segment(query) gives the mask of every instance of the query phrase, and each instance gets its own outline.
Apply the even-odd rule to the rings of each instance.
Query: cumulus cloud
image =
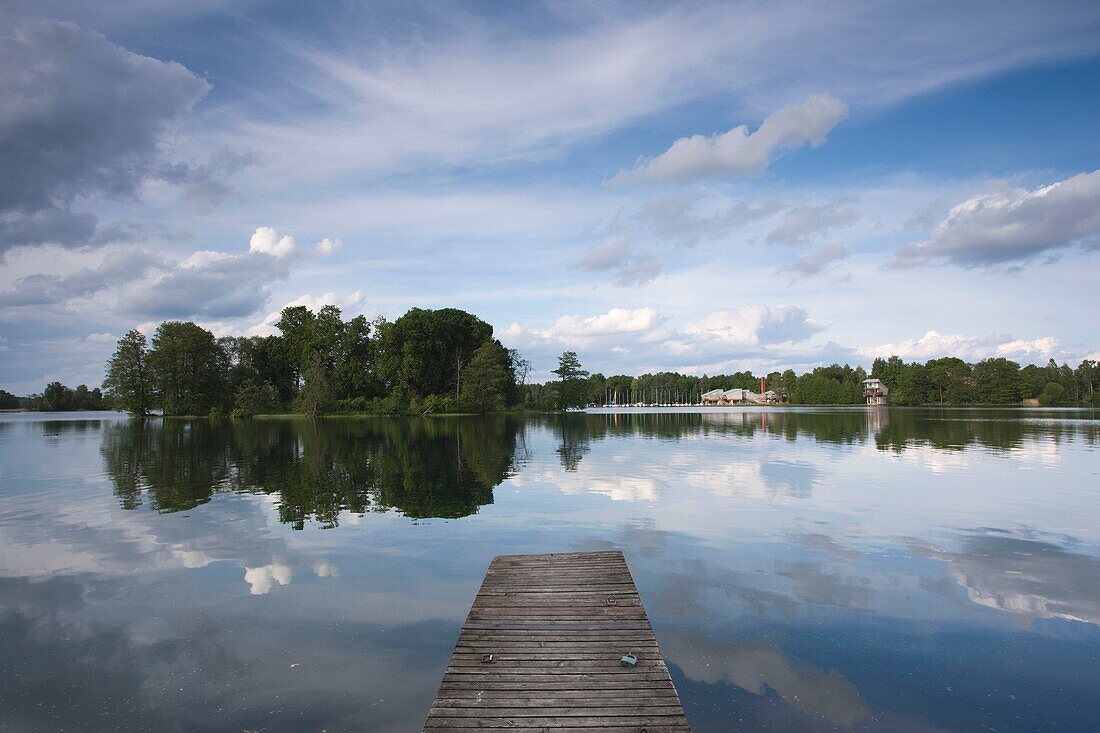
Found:
[[[94,215],[69,211],[77,197],[104,195],[135,195],[143,181],[154,173],[158,141],[170,123],[206,94],[210,85],[179,64],[137,55],[71,23],[37,20],[21,22],[0,38],[0,168],[0,249],[46,242],[76,247],[88,243],[96,222]]]
[[[120,301],[120,310],[148,318],[186,318],[229,319],[248,316],[260,310],[269,300],[271,282],[285,279],[290,273],[290,260],[296,249],[295,239],[289,235],[281,235],[270,227],[258,227],[250,237],[248,254],[239,255],[213,251],[197,251],[178,263],[169,271],[148,282],[138,284],[124,292]]]
[[[856,219],[856,214],[851,208],[826,205],[818,206],[801,206],[790,208],[783,213],[782,222],[767,234],[765,241],[769,244],[803,244],[833,229],[851,225]]]
[[[296,246],[295,240],[292,236],[286,235],[280,236],[273,227],[258,227],[250,238],[249,249],[250,253],[263,253],[271,255],[277,259],[281,259],[293,253]]]
[[[239,254],[200,249],[175,262],[136,248],[111,251],[96,265],[82,268],[65,276],[37,273],[16,279],[8,289],[0,292],[0,307],[11,307],[61,304],[102,293],[116,296],[115,311],[128,319],[135,316],[152,322],[160,319],[195,318],[213,321],[246,317],[258,312],[269,300],[271,284],[287,278],[291,272],[291,262],[299,258],[293,236],[279,234],[269,227],[261,227],[251,236],[248,253]],[[326,293],[315,298],[305,295],[288,305],[305,305],[315,310],[328,303],[349,309],[363,301],[361,291],[348,294]],[[269,333],[278,317],[277,311],[256,328],[265,333]]]
[[[801,257],[780,269],[788,273],[793,277],[806,277],[820,273],[839,262],[848,258],[851,254],[851,248],[842,244],[833,243],[824,245]]]
[[[251,327],[246,330],[246,335],[253,336],[264,336],[275,335],[279,332],[275,325],[281,319],[281,311],[288,307],[303,306],[314,312],[327,305],[337,306],[346,315],[348,311],[357,308],[362,305],[365,300],[363,293],[359,290],[341,294],[334,292],[329,292],[316,296],[305,294],[285,303],[282,307],[269,313],[262,322]]]
[[[632,170],[622,172],[615,177],[616,181],[668,179],[682,181],[717,175],[752,175],[762,173],[771,161],[785,152],[809,144],[816,147],[824,141],[826,134],[847,116],[847,107],[840,99],[827,95],[812,95],[802,103],[784,107],[767,116],[756,131],[750,133],[747,126],[741,125],[721,134],[710,136],[696,135],[676,140],[667,151],[652,159],[640,159]]]
[[[665,320],[657,309],[649,307],[635,309],[613,308],[606,313],[594,316],[586,317],[571,315],[563,316],[556,321],[553,327],[543,334],[548,337],[570,339],[644,333],[655,329]]]
[[[904,359],[921,361],[949,356],[971,361],[992,357],[1001,357],[1026,361],[1045,361],[1058,353],[1059,343],[1055,338],[1048,336],[1028,340],[996,335],[981,337],[966,336],[958,334],[943,334],[931,329],[919,338],[857,349],[860,355],[867,359],[896,355]]]
[[[1100,171],[1092,171],[1032,190],[1016,188],[975,196],[952,208],[946,218],[936,227],[930,240],[906,245],[896,250],[893,266],[904,268],[940,263],[974,267],[1026,261],[1044,253],[1050,253],[1077,245],[1092,249],[1100,245]]]
[[[659,258],[637,254],[632,244],[631,237],[618,235],[609,237],[590,249],[577,265],[580,269],[597,272],[614,271],[618,284],[628,287],[638,287],[651,281],[660,273],[661,265]]]
[[[852,352],[830,343],[823,347],[812,347],[805,342],[824,327],[798,307],[754,305],[712,312],[698,322],[674,323],[655,308],[614,308],[605,313],[592,316],[562,316],[548,329],[530,329],[514,323],[499,334],[506,344],[520,348],[534,359],[549,362],[564,347],[581,351],[582,360],[595,359],[594,368],[620,370],[625,368],[634,373],[669,369],[692,373],[725,369],[736,362],[739,368],[753,368],[762,364],[773,365],[778,361],[795,366],[834,358],[840,350],[846,359]],[[629,353],[632,364],[624,367],[621,357]]]
[[[731,346],[748,347],[769,344],[804,341],[822,329],[822,325],[812,319],[804,309],[793,306],[777,306],[751,305],[732,309],[725,309],[712,312],[702,319],[685,325],[684,331],[688,336],[709,339],[715,339]]]

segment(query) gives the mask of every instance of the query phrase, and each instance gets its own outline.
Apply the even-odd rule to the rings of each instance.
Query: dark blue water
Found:
[[[419,731],[488,561],[495,554],[621,548],[625,553],[695,731],[1097,731],[1100,727],[1100,420],[1095,412],[1022,410],[788,410],[506,418],[135,422],[110,414],[0,416],[0,731]]]

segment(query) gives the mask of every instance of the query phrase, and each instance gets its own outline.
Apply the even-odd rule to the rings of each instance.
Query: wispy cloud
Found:
[[[851,248],[846,245],[835,243],[824,245],[799,258],[780,269],[795,277],[806,277],[818,274],[851,256]]]
[[[617,284],[629,287],[637,287],[648,283],[660,274],[661,264],[658,258],[639,254],[634,246],[630,237],[618,235],[609,237],[588,250],[577,265],[580,269],[597,272],[614,272]]]
[[[834,229],[849,226],[857,220],[856,212],[850,207],[831,205],[805,205],[790,208],[783,212],[781,223],[767,234],[765,241],[769,244],[795,245],[804,244]]]

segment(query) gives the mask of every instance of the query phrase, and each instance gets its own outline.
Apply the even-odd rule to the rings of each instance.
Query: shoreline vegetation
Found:
[[[861,366],[830,364],[799,375],[790,369],[757,376],[748,371],[708,376],[665,372],[635,376],[592,374],[583,369],[577,353],[568,350],[559,357],[555,381],[528,383],[533,364],[516,350],[505,348],[493,335],[492,326],[471,313],[452,308],[433,310],[414,308],[392,322],[380,317],[371,322],[361,315],[344,322],[340,309],[329,305],[314,312],[301,305],[285,308],[275,325],[279,335],[220,337],[192,322],[161,322],[150,341],[136,329],[122,337],[107,366],[102,389],[50,383],[41,394],[21,398],[0,389],[0,409],[43,411],[118,409],[140,417],[158,410],[166,417],[255,417],[388,415],[435,416],[520,411],[547,412],[586,407],[698,405],[702,394],[712,389],[759,388],[761,378],[793,406],[865,405],[860,382],[869,377],[881,379],[890,390],[889,404],[897,406],[1097,406],[1100,363],[1086,359],[1076,368],[1050,360],[1046,366],[1024,365],[999,357],[971,363],[952,357],[909,363],[896,356],[875,359],[869,373]]]

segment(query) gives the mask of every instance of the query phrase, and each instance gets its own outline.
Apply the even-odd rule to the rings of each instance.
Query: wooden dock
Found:
[[[691,731],[623,555],[618,551],[504,556],[493,558],[458,640],[423,730],[427,732],[463,730],[477,728],[506,728],[579,733],[606,731],[661,733]],[[636,667],[623,666],[620,659],[629,653],[637,658]]]

